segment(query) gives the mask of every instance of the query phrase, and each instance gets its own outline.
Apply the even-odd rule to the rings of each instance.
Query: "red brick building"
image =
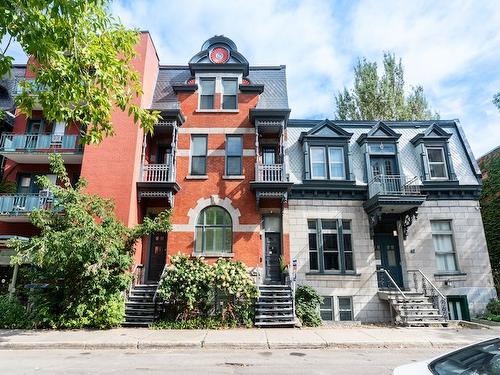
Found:
[[[162,119],[155,127],[154,135],[148,136],[123,112],[115,111],[112,116],[117,135],[106,139],[99,145],[81,147],[78,142],[78,127],[47,123],[39,110],[29,119],[17,113],[11,133],[4,133],[0,147],[5,158],[4,180],[16,183],[17,194],[2,197],[1,235],[28,237],[36,233],[27,216],[32,209],[43,205],[44,195],[35,184],[35,175],[49,173],[47,154],[56,151],[62,153],[70,175],[77,179],[79,175],[89,180],[88,191],[115,200],[118,219],[131,226],[165,209],[173,209],[172,232],[143,239],[135,254],[135,263],[144,265],[144,281],[158,281],[168,255],[180,253],[204,257],[210,261],[221,256],[242,261],[257,274],[276,282],[280,281],[279,256],[286,253],[287,235],[281,229],[281,212],[289,187],[283,167],[284,131],[289,114],[284,66],[252,67],[230,39],[220,35],[209,39],[185,66],[161,65],[149,33],[142,33],[137,47],[138,55],[132,66],[140,73],[143,95],[137,99],[143,107],[161,111]],[[263,272],[265,254],[263,250],[266,242],[275,249],[268,254],[268,273]],[[24,67],[24,79],[30,79],[32,73]]]

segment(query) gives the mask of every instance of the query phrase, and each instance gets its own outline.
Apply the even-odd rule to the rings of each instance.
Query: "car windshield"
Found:
[[[440,375],[500,375],[500,339],[495,339],[466,348],[450,354],[444,357],[431,362],[429,366],[433,374]]]

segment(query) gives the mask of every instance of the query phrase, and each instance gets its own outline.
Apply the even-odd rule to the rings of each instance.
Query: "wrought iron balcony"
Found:
[[[12,194],[0,195],[0,220],[5,221],[20,221],[27,220],[27,215],[35,209],[51,209],[54,205],[54,198],[49,192],[41,192],[40,193],[30,194]]]
[[[377,195],[391,195],[398,196],[413,195],[411,196],[421,195],[420,187],[417,183],[418,181],[418,177],[408,178],[402,175],[376,175],[369,183],[369,198],[373,197]]]
[[[255,182],[271,182],[273,183],[278,182],[286,182],[286,177],[284,171],[284,164],[256,164],[256,171]]]

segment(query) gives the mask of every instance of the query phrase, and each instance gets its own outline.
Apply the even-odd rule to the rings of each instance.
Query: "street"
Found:
[[[58,350],[0,350],[0,371],[1,375],[14,374],[165,374],[304,374],[365,375],[391,374],[391,370],[399,365],[430,358],[446,352],[452,349],[414,348],[405,349],[317,349],[295,350],[221,350],[198,349],[178,350],[93,350],[86,351],[70,349]]]

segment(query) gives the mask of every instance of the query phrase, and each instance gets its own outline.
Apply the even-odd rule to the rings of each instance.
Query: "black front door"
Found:
[[[281,247],[281,237],[280,233],[265,233],[265,280],[266,284],[277,284],[281,283],[280,265]]]
[[[380,258],[381,262],[381,268],[385,269],[400,288],[403,288],[403,281],[398,238],[390,234],[376,234],[374,242],[376,252]],[[379,274],[379,287],[384,288],[394,288],[394,286],[388,279],[385,274]]]
[[[150,245],[148,261],[147,276],[147,281],[159,281],[166,261],[166,255],[167,233],[157,232],[152,235]]]

